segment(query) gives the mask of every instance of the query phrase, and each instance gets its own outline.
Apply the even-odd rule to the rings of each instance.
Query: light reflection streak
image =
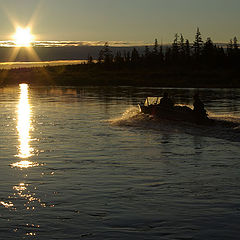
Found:
[[[26,168],[38,166],[40,165],[37,163],[32,162],[25,160],[26,161],[22,161],[15,163],[11,164],[12,167]]]
[[[33,150],[30,146],[30,139],[31,119],[31,108],[29,103],[28,94],[28,85],[26,84],[20,84],[20,98],[18,108],[18,121],[17,128],[19,135],[19,141],[20,143],[19,148],[19,152],[18,157],[23,158],[28,158],[33,155],[32,154],[32,150]],[[27,167],[26,161],[22,164]]]
[[[0,203],[1,204],[5,207],[8,208],[12,208],[14,206],[12,202],[7,202],[9,203],[2,201]]]
[[[20,84],[20,98],[17,111],[18,115],[17,128],[19,140],[18,153],[17,157],[21,158],[22,160],[18,162],[14,163],[11,164],[12,167],[25,168],[26,168],[32,167],[40,165],[37,163],[32,162],[28,160],[27,159],[32,156],[33,156],[33,148],[30,147],[30,143],[31,139],[30,135],[31,125],[31,107],[29,103],[29,98],[28,93],[29,89],[27,84]]]
[[[29,185],[24,183],[19,183],[19,185],[13,186],[13,190],[17,192],[13,194],[15,195],[13,196],[17,196],[17,195],[21,198],[25,200],[24,207],[27,209],[25,210],[30,210],[34,211],[38,204],[39,205],[45,208],[46,206],[46,204],[42,202],[40,198],[36,197],[36,193],[30,193],[32,192],[28,189]]]

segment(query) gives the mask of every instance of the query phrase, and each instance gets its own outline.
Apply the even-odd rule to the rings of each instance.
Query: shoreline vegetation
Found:
[[[106,42],[104,46],[100,51],[98,59],[96,61],[90,55],[86,63],[75,65],[51,66],[0,70],[0,86],[13,85],[21,83],[27,83],[33,85],[44,86],[52,86],[56,85],[67,86],[134,86],[144,87],[146,86],[153,87],[184,87],[207,88],[240,88],[240,51],[236,36],[233,38],[225,48],[218,46],[212,42],[211,38],[207,38],[205,42],[202,39],[199,29],[197,29],[194,42],[191,45],[188,40],[185,40],[182,34],[176,34],[172,45],[163,50],[163,45],[159,45],[157,39],[153,47],[146,46],[144,54],[140,54],[135,47],[130,51],[112,53],[111,49]]]

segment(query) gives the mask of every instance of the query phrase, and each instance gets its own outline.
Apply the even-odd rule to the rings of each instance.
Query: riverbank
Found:
[[[58,60],[54,61],[48,61],[30,62],[0,62],[0,69],[8,69],[25,68],[44,67],[49,66],[54,66],[71,65],[77,65],[88,62],[86,61],[88,60]]]
[[[194,69],[170,67],[160,68],[156,69],[152,68],[110,68],[96,64],[81,64],[79,65],[71,65],[36,67],[32,68],[6,69],[0,70],[0,82],[1,86],[12,85],[16,85],[20,83],[26,83],[38,86],[92,86],[137,86],[142,87],[146,86],[169,87],[182,87],[205,88],[240,88],[240,77],[237,70],[229,68],[225,69],[221,68],[222,69]]]

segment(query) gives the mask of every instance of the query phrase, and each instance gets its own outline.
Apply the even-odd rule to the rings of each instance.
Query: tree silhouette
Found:
[[[179,45],[178,40],[179,42],[179,37],[177,33],[176,32],[175,36],[172,46],[172,56],[174,60],[177,60],[178,59],[179,51]]]
[[[88,55],[88,62],[86,63],[91,64],[93,63],[93,57],[90,55]]]
[[[133,48],[131,55],[131,63],[135,64],[139,63],[140,57],[138,52],[136,48]]]
[[[145,46],[145,50],[144,54],[145,58],[148,58],[150,55],[150,51],[148,46]]]
[[[236,37],[234,37],[233,42],[233,47],[234,51],[238,51],[238,41]]]
[[[115,63],[119,66],[121,66],[124,62],[124,58],[122,57],[122,53],[119,51],[117,51],[115,56],[114,57],[114,63]]]
[[[156,38],[155,41],[153,49],[153,53],[156,57],[157,56],[159,52],[158,51],[158,46],[159,48],[158,41]]]
[[[214,65],[215,63],[215,57],[217,52],[216,51],[216,45],[215,47],[210,37],[208,37],[206,41],[203,45],[202,51],[202,55],[203,63],[208,66],[210,65]]]
[[[103,63],[104,59],[104,52],[102,48],[99,52],[98,57],[98,62],[99,64]]]
[[[227,53],[228,57],[231,57],[233,54],[233,42],[231,38],[227,46]]]
[[[160,64],[161,65],[162,65],[164,61],[164,55],[162,43],[159,47],[159,55],[158,60]]]
[[[185,43],[185,55],[187,60],[190,58],[191,52],[189,40],[187,39]]]
[[[128,52],[124,51],[124,62],[128,64],[129,62],[130,64],[130,58],[131,60],[130,56],[130,52],[128,51],[126,51]]]
[[[207,40],[204,44],[203,49],[203,53],[205,56],[212,55],[213,55],[214,51],[214,45],[210,37],[208,38],[207,39]]]
[[[205,69],[209,70],[214,69],[219,71],[219,68],[226,67],[224,68],[239,69],[240,53],[238,41],[236,37],[230,40],[226,49],[213,43],[213,42],[209,36],[204,43],[199,28],[197,28],[194,41],[192,45],[190,44],[188,39],[184,40],[183,34],[175,34],[174,36],[173,43],[164,49],[162,43],[160,47],[156,38],[153,46],[146,46],[144,51],[141,52],[135,48],[133,48],[129,51],[124,50],[123,52],[117,50],[114,56],[107,42],[105,44],[103,48],[99,51],[98,63],[101,63],[101,67],[107,65],[107,69],[111,69],[113,70],[122,67],[141,71],[144,70],[148,71],[151,70],[168,69],[166,70],[172,69],[178,71],[179,69],[182,71],[191,71],[188,69],[199,70]],[[89,55],[88,60],[88,64],[93,64],[93,59]]]
[[[200,31],[199,32],[199,28],[197,28],[197,31],[195,36],[195,40],[193,44],[194,53],[195,57],[199,58],[202,48],[203,43]]]
[[[108,42],[106,42],[103,48],[103,52],[104,62],[105,64],[109,64],[112,63],[113,59],[113,55],[111,49],[109,47]]]
[[[186,54],[185,49],[185,47],[184,38],[182,34],[180,34],[180,36],[179,49],[181,57],[185,58],[183,57],[185,57],[185,52]]]

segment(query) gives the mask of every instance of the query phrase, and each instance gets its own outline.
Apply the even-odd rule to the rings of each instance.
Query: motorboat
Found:
[[[161,97],[147,97],[145,101],[139,104],[138,105],[141,113],[148,114],[153,116],[159,119],[162,119],[176,121],[180,121],[189,122],[197,124],[207,125],[211,125],[215,122],[214,121],[208,117],[207,113],[203,114],[198,113],[189,107],[188,106],[176,105],[172,107],[166,107],[161,105],[160,103]]]

